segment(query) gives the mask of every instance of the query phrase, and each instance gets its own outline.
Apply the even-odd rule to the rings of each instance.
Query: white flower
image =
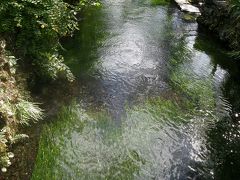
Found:
[[[7,113],[9,117],[10,115],[10,117],[14,115],[15,114],[11,111],[8,111]]]
[[[7,161],[7,166],[10,166],[12,164],[10,160]]]
[[[7,172],[7,168],[4,167],[2,168],[1,169],[2,172]]]
[[[9,151],[8,156],[9,158],[13,158],[14,157],[14,153],[10,152]]]

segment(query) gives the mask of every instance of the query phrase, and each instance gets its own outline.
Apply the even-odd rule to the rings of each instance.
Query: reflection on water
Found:
[[[68,107],[63,107],[58,116],[51,124],[47,125],[42,133],[36,166],[33,175],[33,179],[215,179],[237,179],[239,175],[240,163],[238,162],[240,154],[240,132],[238,112],[240,111],[238,67],[229,63],[230,60],[215,43],[210,40],[204,33],[198,32],[196,23],[182,21],[182,14],[174,7],[151,6],[147,1],[117,1],[105,0],[101,9],[93,9],[87,12],[78,32],[72,40],[66,40],[64,54],[68,64],[78,78],[80,90],[77,102]]]

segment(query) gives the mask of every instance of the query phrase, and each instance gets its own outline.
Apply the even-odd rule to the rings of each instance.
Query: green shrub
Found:
[[[16,54],[24,60],[23,64],[33,65],[36,73],[41,72],[40,78],[42,74],[48,74],[52,78],[56,78],[56,74],[65,70],[65,74],[68,79],[73,76],[67,67],[63,63],[63,58],[59,56],[58,51],[61,47],[59,40],[62,37],[72,35],[73,32],[78,29],[78,21],[76,17],[78,11],[83,7],[87,5],[100,5],[94,1],[88,0],[68,0],[65,2],[61,0],[1,0],[0,5],[0,32],[7,40],[7,42],[11,42],[12,49],[14,49]],[[42,72],[46,70],[46,73],[42,73]],[[47,67],[50,69],[44,69]]]
[[[21,0],[17,1],[13,0],[3,0],[0,4],[1,4],[0,15],[0,32],[14,37],[16,42],[16,47],[25,55],[37,55],[43,52],[55,51],[55,49],[59,44],[59,37],[67,35],[72,33],[77,27],[77,22],[75,16],[76,12],[69,4],[65,3],[61,0]]]
[[[76,12],[70,5],[66,3],[61,0],[21,0],[17,1],[13,0],[2,0],[0,3],[0,32],[6,37],[11,37],[13,44],[14,49],[17,49],[17,53],[24,59],[28,58],[27,59],[36,64],[48,63],[48,59],[41,55],[49,52],[50,54],[57,53],[59,46],[59,37],[68,35],[72,33],[77,27],[77,21],[75,16]]]

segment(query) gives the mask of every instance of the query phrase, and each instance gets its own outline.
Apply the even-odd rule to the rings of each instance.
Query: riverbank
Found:
[[[4,40],[0,40],[1,47],[0,48],[0,89],[1,87],[0,96],[0,164],[1,170],[0,175],[6,172],[8,167],[12,165],[12,159],[15,155],[10,151],[15,144],[29,137],[27,134],[22,134],[18,131],[20,126],[28,125],[32,121],[37,121],[42,119],[43,115],[42,111],[37,104],[32,102],[29,93],[26,89],[24,84],[25,84],[23,76],[24,75],[17,71],[16,58],[4,49],[6,45]]]
[[[64,84],[74,81],[74,77],[69,68],[65,65],[63,56],[59,52],[62,48],[59,40],[64,37],[70,37],[74,31],[78,30],[79,20],[77,16],[84,8],[101,5],[96,1],[81,1],[75,0],[65,1],[61,0],[39,1],[20,1],[10,0],[10,1],[0,1],[0,34],[3,39],[0,40],[1,47],[0,50],[0,140],[0,179],[6,177],[4,176],[13,162],[18,162],[14,167],[20,167],[22,163],[20,159],[24,156],[31,157],[31,150],[26,150],[27,146],[21,149],[24,151],[18,151],[14,144],[30,138],[27,134],[22,134],[19,132],[28,132],[32,130],[25,130],[25,127],[39,120],[43,119],[43,111],[38,103],[32,102],[32,90],[38,88],[42,85],[54,84],[56,81],[60,81]],[[13,169],[11,178],[19,177],[17,172],[16,174]],[[18,153],[17,158],[13,159],[17,155],[12,152],[12,150]],[[47,114],[51,111],[47,109]],[[31,165],[29,161],[27,167]],[[45,101],[41,98],[40,102]],[[16,168],[16,171],[20,170]]]
[[[201,13],[201,15],[198,19],[198,23],[203,26],[210,30],[212,33],[224,43],[226,47],[228,47],[230,52],[229,54],[233,57],[237,59],[240,59],[240,31],[239,12],[240,3],[236,1],[217,1],[215,0],[211,1],[207,0],[204,4],[200,9]]]
[[[77,90],[76,89],[76,84],[72,83],[60,81],[55,82],[44,86],[39,86],[38,89],[31,93],[34,100],[41,103],[41,108],[44,109],[44,119],[37,123],[33,123],[29,126],[20,126],[17,131],[27,135],[28,135],[28,138],[14,145],[9,147],[9,150],[14,154],[14,158],[11,159],[11,166],[7,168],[7,172],[4,173],[0,172],[0,179],[9,180],[22,179],[27,180],[31,180],[32,173],[35,163],[39,145],[39,139],[42,132],[42,127],[50,122],[49,118],[50,119],[56,115],[59,110],[63,105],[67,105],[72,99]]]

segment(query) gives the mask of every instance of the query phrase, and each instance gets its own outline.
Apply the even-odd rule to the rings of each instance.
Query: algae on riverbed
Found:
[[[204,112],[192,110],[189,113],[178,105],[169,100],[159,98],[151,99],[142,104],[127,109],[126,114],[122,119],[122,123],[119,127],[110,119],[108,114],[104,112],[88,112],[83,110],[82,107],[75,103],[71,106],[63,108],[57,117],[50,125],[46,125],[43,131],[41,139],[36,163],[32,178],[33,180],[42,179],[72,179],[76,178],[89,179],[132,179],[135,177],[144,177],[147,179],[161,175],[157,173],[165,171],[162,164],[165,160],[168,164],[170,160],[168,156],[164,157],[160,154],[169,148],[174,151],[171,146],[176,143],[179,148],[183,148],[180,142],[183,136],[182,132],[177,133],[176,126],[184,131],[184,124],[191,122],[194,119],[208,118],[214,120],[214,116],[210,114],[206,115]],[[166,131],[171,134],[171,138],[161,139]],[[178,164],[182,163],[180,158],[176,160]]]

